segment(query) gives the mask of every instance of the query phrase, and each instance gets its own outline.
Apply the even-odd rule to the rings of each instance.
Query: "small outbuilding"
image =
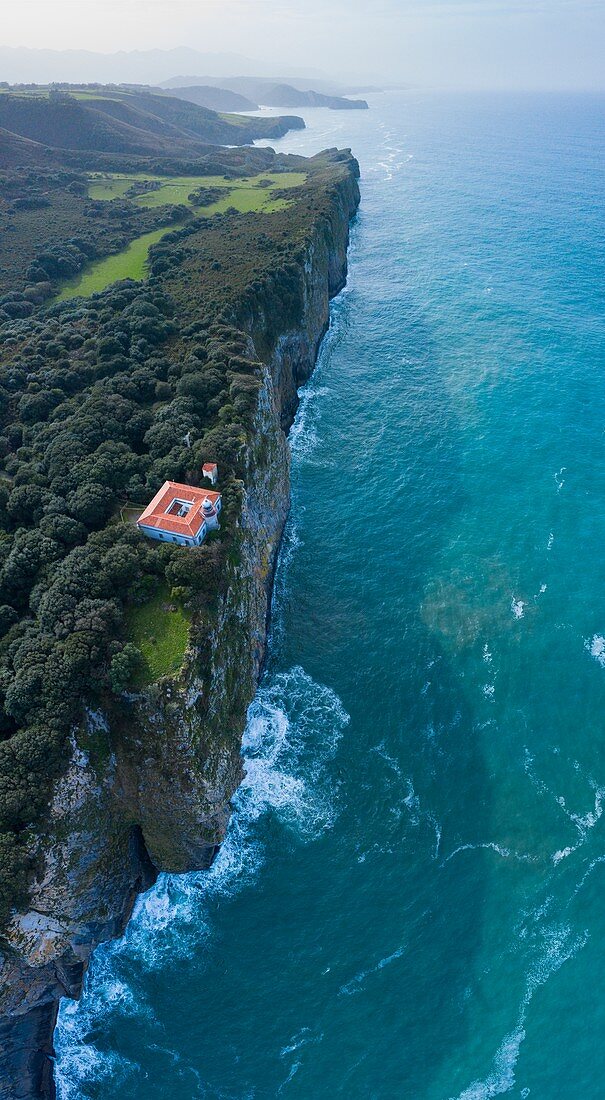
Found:
[[[143,534],[151,538],[187,546],[196,546],[201,544],[209,531],[219,527],[218,519],[221,508],[221,494],[214,491],[170,481],[166,481],[139,518],[136,524]]]
[[[204,478],[209,480],[212,485],[216,485],[218,478],[218,468],[216,463],[205,463],[202,467],[202,474]]]

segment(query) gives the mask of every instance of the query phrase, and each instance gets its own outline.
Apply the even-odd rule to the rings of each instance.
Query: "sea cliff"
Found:
[[[344,168],[331,190],[329,214],[318,217],[299,262],[297,301],[287,316],[276,305],[270,282],[243,297],[236,310],[237,325],[247,334],[250,354],[259,362],[261,378],[242,480],[238,521],[238,553],[226,558],[227,576],[210,631],[202,614],[193,618],[188,650],[180,673],[129,696],[120,710],[88,709],[85,721],[72,731],[70,763],[54,787],[50,813],[30,843],[40,871],[31,888],[27,908],[12,917],[4,943],[0,995],[2,1060],[0,1098],[8,1100],[53,1096],[52,1035],[61,996],[78,997],[91,953],[96,945],[123,932],[138,893],[151,887],[159,872],[187,872],[209,867],[225,834],[232,796],[242,777],[241,740],[247,714],[263,664],[273,571],[289,504],[289,454],[286,435],[296,410],[298,387],[310,376],[328,323],[330,298],[342,288],[346,277],[349,224],[359,202],[357,163],[347,153],[333,154]]]

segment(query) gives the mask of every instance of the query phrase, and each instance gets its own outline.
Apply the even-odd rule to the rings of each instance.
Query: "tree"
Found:
[[[116,694],[120,694],[126,690],[132,682],[136,675],[144,669],[144,659],[140,650],[133,643],[127,643],[122,650],[114,655],[111,661],[109,675],[112,691]]]
[[[111,512],[115,501],[114,494],[108,487],[91,481],[82,485],[68,496],[67,502],[73,518],[92,528],[98,527],[107,519]]]

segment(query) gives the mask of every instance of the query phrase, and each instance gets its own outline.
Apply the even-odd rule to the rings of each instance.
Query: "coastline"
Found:
[[[251,349],[263,368],[251,450],[247,458],[249,488],[242,493],[240,563],[234,564],[209,651],[194,628],[181,677],[160,683],[131,700],[132,728],[111,729],[111,716],[89,712],[86,729],[74,736],[70,766],[56,789],[51,812],[52,829],[38,839],[46,871],[33,888],[28,912],[16,916],[10,927],[4,961],[1,1034],[4,1068],[0,1089],[2,1100],[54,1096],[52,1037],[61,996],[78,997],[93,947],[124,932],[138,893],[151,887],[159,871],[187,872],[209,868],[224,836],[230,813],[229,802],[241,779],[241,740],[247,711],[263,667],[276,561],[289,507],[289,450],[285,439],[297,408],[299,387],[311,376],[329,321],[329,302],[346,283],[349,226],[359,204],[358,166],[348,153],[347,169],[331,195],[330,219],[317,223],[300,262],[300,323],[280,326],[271,284],[241,306],[236,323],[248,335]],[[101,770],[95,756],[100,738],[109,740],[113,752]],[[199,744],[204,744],[208,754],[200,761]]]

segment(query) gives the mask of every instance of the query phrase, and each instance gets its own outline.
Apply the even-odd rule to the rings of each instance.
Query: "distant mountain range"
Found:
[[[204,84],[196,77],[177,77],[165,82],[162,86],[171,94],[198,104],[220,110],[255,110],[260,105],[281,108],[323,107],[336,110],[368,109],[367,101],[360,99],[349,99],[342,96],[320,92],[283,82],[275,82],[267,79],[243,77],[220,78],[215,82]],[[236,105],[231,107],[227,105],[236,96]]]
[[[115,53],[104,53],[82,50],[40,50],[17,47],[0,47],[0,74],[2,79],[12,83],[45,83],[57,82],[80,83],[92,81],[102,83],[129,83],[157,85],[178,73],[195,73],[194,84],[213,82],[200,79],[204,75],[210,77],[241,75],[282,79],[282,73],[270,66],[235,53],[205,53],[187,47],[165,50],[120,51]],[[304,73],[293,70],[287,78],[303,76],[308,79],[319,88],[323,74],[311,70]]]

